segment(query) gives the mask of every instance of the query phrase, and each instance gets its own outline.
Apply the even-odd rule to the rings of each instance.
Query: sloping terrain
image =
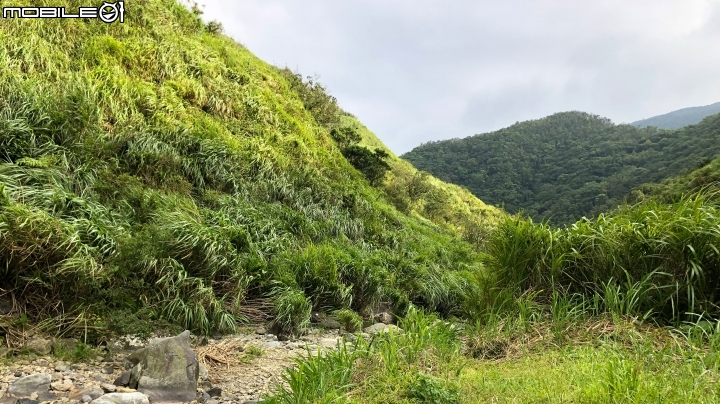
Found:
[[[502,205],[511,213],[522,211],[537,220],[549,219],[556,224],[568,224],[584,216],[590,217],[617,207],[631,189],[645,183],[659,181],[703,164],[720,154],[720,115],[710,116],[698,124],[674,131],[653,128],[639,129],[629,125],[616,125],[604,118],[579,112],[557,113],[539,120],[523,122],[495,132],[466,138],[427,143],[401,156],[416,167],[429,172],[442,180],[465,186],[475,195],[487,203]]]
[[[56,319],[48,330],[96,334],[108,329],[120,333],[151,321],[165,320],[201,332],[232,330],[245,319],[270,319],[279,331],[293,333],[306,327],[311,310],[342,311],[348,321],[380,304],[389,305],[400,313],[412,303],[447,315],[464,312],[482,270],[471,240],[500,213],[459,188],[426,178],[419,179],[424,191],[411,195],[403,178],[416,175],[412,167],[393,158],[391,172],[382,171],[382,153],[371,153],[361,146],[352,146],[353,156],[371,157],[380,169],[372,179],[352,165],[332,132],[336,127],[321,120],[303,91],[312,85],[294,82],[284,71],[265,63],[223,34],[218,23],[204,24],[196,12],[170,0],[133,2],[124,24],[52,19],[5,20],[0,31],[0,298],[14,302],[15,311],[0,319],[0,329],[11,329],[19,316]],[[80,7],[84,1],[65,1],[53,6]],[[418,197],[409,202],[397,201],[407,196]],[[373,136],[363,128],[366,140]]]
[[[711,105],[685,108],[631,123],[631,125],[638,127],[656,127],[662,129],[678,129],[690,125],[696,125],[708,116],[720,113],[720,102]]]

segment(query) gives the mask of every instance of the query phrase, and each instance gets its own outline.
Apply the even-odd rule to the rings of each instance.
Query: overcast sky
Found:
[[[343,108],[355,115],[399,155],[424,142],[483,133],[560,111],[579,110],[606,116],[617,123],[634,121],[685,107],[710,104],[720,100],[720,0],[481,0],[471,1],[449,0],[240,0],[236,1],[198,0],[205,5],[205,19],[221,21],[227,33],[265,61],[296,70],[305,75],[317,75]]]

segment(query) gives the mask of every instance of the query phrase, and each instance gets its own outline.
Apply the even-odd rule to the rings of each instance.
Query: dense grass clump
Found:
[[[701,193],[670,204],[652,201],[633,206],[627,206],[608,216],[602,215],[592,220],[584,219],[564,229],[556,229],[521,218],[506,219],[488,243],[489,261],[496,272],[499,288],[511,288],[519,294],[533,289],[546,296],[556,290],[579,294],[590,300],[600,300],[604,309],[622,315],[653,316],[664,321],[678,322],[695,318],[694,316],[717,317],[720,292],[720,208],[716,202]]]
[[[384,189],[395,181],[393,162],[367,174],[355,168],[334,133],[349,132],[356,143],[363,138],[350,120],[321,85],[268,65],[200,19],[199,13],[171,0],[135,2],[124,24],[71,20],[8,20],[0,28],[0,289],[22,303],[22,311],[37,319],[47,315],[90,313],[140,313],[148,321],[164,320],[198,331],[231,331],[260,307],[280,330],[298,334],[307,324],[310,310],[364,310],[380,303],[393,305],[401,312],[413,303],[450,314],[462,313],[480,268],[476,250],[460,239],[467,227],[488,225],[496,211],[473,199],[463,205],[438,203],[432,216],[419,209],[398,210]],[[381,144],[372,148],[372,158],[392,158]],[[480,206],[492,214],[475,219],[469,207]],[[73,0],[51,4],[73,8],[88,4]],[[456,198],[459,192],[448,189],[445,194]]]

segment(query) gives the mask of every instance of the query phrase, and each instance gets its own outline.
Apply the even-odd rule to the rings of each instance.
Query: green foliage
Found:
[[[652,316],[658,319],[677,323],[691,315],[717,316],[720,267],[720,252],[716,246],[720,244],[720,212],[717,203],[700,195],[692,198],[685,198],[674,204],[662,204],[653,201],[623,208],[613,216],[601,216],[594,220],[584,219],[565,229],[553,229],[541,224],[534,224],[528,219],[515,218],[506,220],[489,242],[490,264],[499,287],[514,290],[519,294],[529,290],[540,290],[547,294],[559,289],[581,294],[588,301],[601,301],[604,309],[618,315],[633,315],[645,318]]]
[[[355,168],[359,170],[372,185],[378,185],[384,178],[387,171],[391,169],[385,160],[389,156],[384,150],[378,149],[373,152],[367,148],[355,145],[343,148],[342,153],[346,158]]]
[[[353,311],[349,309],[342,309],[334,312],[333,313],[334,316],[341,325],[346,332],[353,333],[361,330],[363,325],[362,317]]]
[[[389,176],[382,144],[365,149],[358,145],[361,124],[344,124],[353,118],[341,110],[319,82],[268,65],[220,32],[220,25],[202,22],[198,7],[191,10],[171,0],[138,3],[125,24],[98,25],[77,21],[15,19],[0,27],[0,287],[24,301],[39,295],[70,312],[82,307],[104,317],[112,333],[149,333],[137,322],[161,320],[202,333],[232,331],[245,320],[245,305],[252,300],[273,298],[272,316],[279,329],[299,333],[306,325],[311,307],[362,309],[385,299],[406,307],[410,301],[436,303],[437,297],[425,298],[414,279],[431,267],[434,273],[479,272],[482,268],[461,238],[460,228],[439,228],[423,218],[398,212],[380,188],[383,177]],[[361,147],[349,158],[367,172],[372,188],[352,166],[337,145]],[[473,215],[457,203],[440,209],[448,217]],[[48,315],[38,308],[27,313],[31,324]],[[466,294],[450,285],[444,294],[457,297]]]
[[[422,403],[443,404],[460,403],[460,397],[457,388],[432,376],[419,374],[413,384],[408,387],[407,397],[417,400]]]
[[[53,356],[59,359],[75,363],[82,362],[88,362],[96,357],[99,351],[95,348],[79,341],[73,348],[65,350],[61,347],[53,349]]]
[[[288,289],[279,289],[274,292],[275,295],[273,307],[273,318],[272,322],[275,327],[278,327],[281,332],[292,334],[298,334],[310,326],[310,317],[312,308],[309,300],[302,291],[286,288]]]
[[[313,117],[317,123],[329,129],[334,127],[339,121],[342,111],[337,104],[337,100],[332,96],[328,94],[326,88],[317,81],[319,77],[314,77],[308,76],[304,81],[301,74],[292,72],[288,67],[279,70],[283,77],[286,79],[290,89],[297,93],[305,108]],[[335,132],[339,134],[344,132]]]
[[[400,402],[407,397],[407,392],[413,392],[424,398],[454,399],[457,395],[449,379],[458,376],[461,366],[458,334],[446,323],[436,322],[437,318],[422,311],[411,309],[408,316],[400,323],[406,332],[397,334],[387,333],[373,337],[373,341],[366,341],[361,338],[351,347],[342,344],[337,350],[310,352],[305,356],[297,359],[295,367],[287,368],[283,379],[290,389],[279,389],[264,400],[268,403],[329,403],[344,400],[351,402],[371,402],[375,399],[384,399],[390,402]],[[434,370],[437,375],[429,375],[425,384],[416,377],[420,369],[427,366]]]
[[[465,138],[434,142],[422,145],[402,156],[420,169],[427,171],[443,180],[464,186],[485,202],[502,206],[512,213],[522,211],[537,221],[549,220],[556,224],[570,224],[584,216],[590,217],[614,208],[620,204],[630,190],[644,183],[655,182],[678,174],[720,154],[720,144],[716,141],[720,128],[720,115],[710,116],[698,124],[675,131],[661,130],[655,128],[641,129],[628,125],[615,125],[606,119],[580,112],[568,112],[553,115],[543,119],[519,123],[499,131]]]

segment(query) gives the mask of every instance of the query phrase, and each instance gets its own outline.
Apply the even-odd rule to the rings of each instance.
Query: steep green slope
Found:
[[[656,127],[662,129],[678,129],[690,125],[696,125],[708,116],[720,113],[720,102],[709,105],[704,106],[685,108],[631,123],[631,125],[638,127]]]
[[[492,222],[474,214],[479,210],[498,214],[459,189],[431,180],[455,202],[436,201],[437,209],[410,207],[405,215],[391,204],[382,187],[402,184],[391,179],[375,188],[345,158],[323,122],[281,70],[263,62],[179,4],[164,0],[133,2],[124,24],[71,20],[6,20],[0,27],[0,294],[14,297],[28,316],[65,314],[64,318],[82,318],[99,328],[120,326],[109,318],[163,319],[197,330],[231,330],[247,316],[271,319],[281,331],[295,332],[307,325],[310,309],[351,309],[362,312],[384,301],[401,312],[411,302],[445,314],[462,313],[482,273],[474,247],[459,238],[471,228]],[[62,1],[54,6],[80,7],[87,1]],[[413,171],[406,165],[390,174],[397,177]],[[64,321],[59,324],[70,328],[80,322]]]
[[[659,130],[654,128],[639,129],[629,125],[615,125],[607,119],[579,112],[558,113],[540,120],[523,122],[493,133],[425,144],[402,156],[420,169],[428,171],[442,180],[463,185],[482,200],[492,204],[502,205],[510,212],[524,211],[535,219],[549,219],[558,224],[567,224],[583,216],[591,216],[616,206],[632,188],[644,183],[658,181],[695,167],[720,153],[720,115],[709,116],[699,124],[674,131]]]

